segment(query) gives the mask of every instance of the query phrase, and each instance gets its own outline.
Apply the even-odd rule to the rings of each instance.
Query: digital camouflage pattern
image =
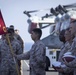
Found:
[[[13,59],[13,57],[9,46],[6,40],[2,40],[0,43],[0,60],[1,58],[0,63],[0,74],[3,75],[9,75],[10,72],[10,75],[17,75],[17,73],[15,63]],[[14,38],[11,42],[11,45],[13,49],[13,52],[16,54],[21,54],[22,53],[22,49],[19,43],[18,44],[18,40],[17,42]],[[15,61],[18,63],[18,60]],[[19,67],[18,66],[18,68],[19,68]]]
[[[62,45],[61,50],[60,52],[58,61],[60,61],[63,66],[64,62],[62,59],[62,58],[66,52],[68,52],[71,48],[71,44],[70,46],[69,42],[66,42],[66,43]],[[72,75],[72,73],[73,69],[66,66],[64,67],[62,67],[62,68],[64,72],[65,73],[59,73],[59,75]]]
[[[29,59],[29,60],[30,64],[29,62],[30,68],[30,75],[45,75],[45,67],[46,63],[45,65],[46,57],[45,58],[46,54],[46,50],[44,44],[39,40],[33,44],[31,50],[23,54],[19,55],[17,55],[17,59],[22,60],[27,59],[25,60]]]

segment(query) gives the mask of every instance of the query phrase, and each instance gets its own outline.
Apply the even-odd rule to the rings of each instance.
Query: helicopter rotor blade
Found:
[[[37,10],[27,11],[27,13],[32,13],[41,11],[50,10],[50,8],[46,9]],[[26,12],[25,10],[24,12]]]
[[[45,16],[42,16],[42,20],[43,18],[47,18],[54,15],[52,14],[47,14],[46,12]]]
[[[40,27],[40,29],[43,29],[50,26],[50,24],[48,24],[48,25]]]
[[[26,11],[22,12],[27,15],[29,17],[31,17],[31,15]]]
[[[65,8],[71,8],[76,7],[76,3],[72,3],[74,4],[64,5],[62,6]]]
[[[38,10],[35,10],[31,11],[27,11],[27,13],[32,13],[40,11]]]
[[[27,11],[27,13],[32,13],[42,11],[49,10],[53,8],[48,8],[48,9],[36,10],[31,11]],[[72,3],[74,4],[64,5],[62,6],[65,8],[76,7],[76,3]],[[24,12],[26,12],[25,10]]]
[[[55,23],[50,23],[52,24],[47,24],[46,26],[42,26],[42,25],[43,24],[39,25],[40,29],[43,29],[48,27],[52,25],[55,25]]]

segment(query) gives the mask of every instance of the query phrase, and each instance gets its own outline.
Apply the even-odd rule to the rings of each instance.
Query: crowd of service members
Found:
[[[61,51],[60,52],[58,61],[62,62],[61,63],[61,64],[65,64],[65,68],[64,66],[63,68],[62,65],[60,69],[56,69],[59,73],[59,75],[76,75],[76,58],[72,61],[71,62],[63,61],[62,56],[63,58],[63,55],[67,52],[71,52],[73,56],[76,56],[76,20],[74,20],[70,22],[69,28],[66,29],[61,31],[59,37],[60,41],[64,42],[63,43],[62,48],[61,46]]]
[[[0,75],[21,75],[21,64],[20,60],[27,59],[25,60],[29,59],[30,71],[30,75],[45,75],[45,69],[46,63],[45,65],[46,57],[46,48],[45,46],[40,39],[42,35],[42,33],[41,29],[37,28],[33,29],[31,33],[31,37],[34,42],[34,43],[31,48],[30,51],[23,53],[24,45],[23,41],[20,36],[16,33],[14,32],[17,30],[14,30],[14,26],[12,25],[9,27],[7,27],[7,34],[3,34],[0,40]],[[9,44],[8,37],[10,41],[10,42]],[[11,51],[10,44],[12,48],[12,49]],[[12,53],[13,51],[13,55]],[[28,41],[28,38],[27,39]]]
[[[31,48],[30,51],[29,51],[25,53],[23,53],[24,48],[24,44],[22,38],[19,36],[20,35],[14,32],[18,30],[15,30],[13,25],[10,25],[10,27],[7,27],[8,34],[7,32],[10,41],[11,47],[12,45],[12,49],[14,53],[13,55],[11,51],[10,49],[11,49],[9,45],[8,39],[6,34],[3,34],[0,40],[0,74],[3,75],[21,75],[21,61],[19,60],[28,60],[29,58],[30,71],[30,75],[46,75],[45,71],[46,61],[46,48],[45,46],[40,39],[42,35],[42,30],[38,28],[33,29],[31,33],[31,38],[34,42],[34,43]],[[72,55],[76,56],[76,20],[74,20],[70,22],[68,27],[65,30],[65,28],[60,31],[59,33],[59,37],[60,41],[64,42],[63,43],[62,47],[61,47],[58,61],[62,62],[61,63],[61,64],[65,64],[65,67],[60,66],[62,67],[60,69],[56,69],[59,73],[59,75],[75,75],[76,73],[76,59],[72,60],[74,61],[68,62],[62,60],[63,55],[67,52],[71,52],[72,54]],[[16,63],[14,61],[13,56],[15,59]],[[19,74],[17,70],[17,69],[18,68],[19,72]],[[16,64],[17,66],[17,67],[16,69]]]
[[[17,30],[15,30],[13,25],[9,25],[11,26],[7,27],[7,34],[5,34],[1,35],[0,44],[0,75],[18,75],[17,70],[18,67],[19,73],[19,75],[21,75],[21,61],[16,59],[16,60],[13,59],[13,55],[16,54],[19,55],[17,54],[22,54],[23,53],[24,45],[23,41],[19,34],[18,35]],[[10,46],[11,44],[11,48]],[[14,54],[12,54],[13,52]],[[16,67],[17,64],[17,68]]]

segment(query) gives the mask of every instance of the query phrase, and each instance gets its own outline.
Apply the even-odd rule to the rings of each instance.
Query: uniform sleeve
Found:
[[[62,58],[63,54],[63,49],[61,49],[60,52],[59,56],[58,61],[63,62]]]
[[[66,67],[62,67],[62,68],[64,72],[65,73],[69,73],[73,71],[73,68],[72,68],[65,66]]]
[[[23,50],[19,43],[18,43],[16,47],[16,51],[17,49],[16,54],[19,55],[17,54],[22,54],[23,52]]]
[[[75,40],[72,45],[72,53],[75,57],[76,55],[76,40]],[[68,66],[71,67],[76,68],[76,57],[74,60],[68,63]]]
[[[20,60],[28,60],[30,57],[30,51],[27,52],[19,55],[17,55],[17,59]]]
[[[24,43],[20,35],[18,35],[17,39],[21,41],[22,44],[24,44]]]
[[[38,47],[37,45],[36,52],[37,50],[36,54],[35,52],[36,56],[37,63],[43,63],[45,61],[45,57],[46,53],[45,50],[46,50],[44,46],[43,45],[39,45]]]
[[[71,62],[69,62],[67,66],[72,68],[76,68],[76,58]]]
[[[21,46],[23,50],[24,48],[24,43],[20,35],[19,34],[17,39],[21,42]]]
[[[22,49],[23,47],[24,49],[24,44],[23,40],[20,35],[16,34],[15,33],[15,38],[20,41]]]

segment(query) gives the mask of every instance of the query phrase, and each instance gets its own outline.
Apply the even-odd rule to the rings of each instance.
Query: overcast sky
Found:
[[[52,8],[53,7],[54,8],[60,4],[63,5],[74,3],[76,2],[76,0],[0,0],[0,8],[2,12],[5,23],[7,27],[10,25],[14,25],[16,30],[17,28],[19,30],[19,34],[20,34],[24,41],[25,42],[32,42],[31,37],[30,39],[30,34],[28,32],[28,26],[27,21],[28,17],[25,15],[23,13],[24,10],[32,10],[43,9]],[[33,13],[34,16],[35,14],[39,16],[41,16],[45,14],[51,12],[49,11],[43,11],[41,12]],[[43,32],[42,38],[47,37],[45,36],[49,35],[49,30],[48,29],[44,29]]]

